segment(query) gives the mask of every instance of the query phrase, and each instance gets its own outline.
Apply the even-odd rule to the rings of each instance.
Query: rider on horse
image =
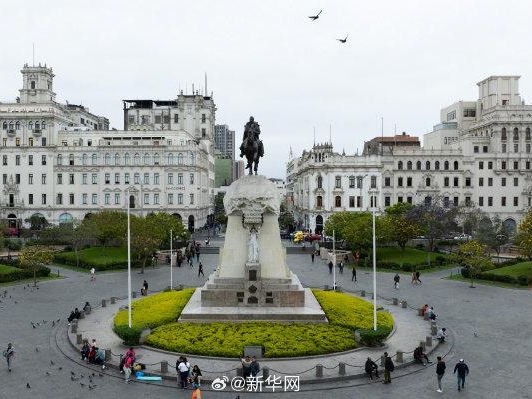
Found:
[[[246,169],[249,169],[249,175],[253,174],[253,170],[257,175],[257,169],[260,157],[264,156],[264,148],[262,142],[259,138],[260,132],[260,127],[258,123],[254,121],[253,115],[251,116],[249,122],[246,123],[243,137],[243,141],[240,147],[240,157],[246,156],[247,162]]]
[[[245,149],[248,144],[248,140],[255,141],[259,142],[260,128],[258,123],[254,121],[254,117],[250,115],[250,120],[246,123],[243,136],[243,140],[240,148],[241,154],[240,152],[240,157],[244,156]]]

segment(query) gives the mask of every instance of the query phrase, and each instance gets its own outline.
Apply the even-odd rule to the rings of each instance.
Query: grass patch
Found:
[[[0,274],[9,274],[15,272],[22,270],[21,269],[11,266],[0,264]]]
[[[502,288],[521,289],[527,289],[527,287],[523,286],[516,283],[508,283],[497,281],[493,281],[481,279],[474,279],[473,281],[474,285],[479,284],[481,285],[494,286]],[[454,274],[451,276],[446,277],[446,279],[471,283],[471,278],[466,278],[458,274]]]
[[[437,257],[441,257],[444,259],[450,259],[449,255],[440,253],[423,251],[418,249],[407,247],[404,252],[400,247],[377,247],[377,261],[382,262],[393,262],[401,264],[405,263],[416,264],[427,263],[430,257],[431,263],[435,262]]]
[[[373,308],[369,302],[342,293],[313,290],[331,324],[274,323],[262,322],[234,323],[176,323],[177,319],[195,289],[160,293],[134,302],[132,315],[133,327],[130,331],[127,327],[127,311],[120,311],[115,317],[115,332],[125,339],[135,339],[143,327],[151,327],[152,331],[146,342],[149,345],[170,351],[213,356],[236,357],[241,356],[244,345],[263,345],[265,357],[286,357],[314,355],[348,350],[358,347],[353,330],[373,327]],[[378,323],[380,331],[389,333],[393,326],[393,318],[388,312],[378,312]]]
[[[123,268],[127,267],[127,247],[91,247],[78,251],[80,268],[89,269],[94,267],[99,271]],[[55,261],[60,264],[64,264],[76,267],[76,254],[73,250],[69,252],[60,252],[55,255]]]
[[[512,265],[490,270],[485,272],[486,274],[490,274],[502,276],[504,275],[509,276],[516,277],[523,276],[532,277],[532,261],[528,261],[526,262],[522,262]]]
[[[0,286],[9,286],[21,284],[29,284],[33,285],[34,281],[32,276],[31,278],[26,278],[19,280],[15,280],[13,281],[0,283]],[[37,277],[37,283],[44,281],[60,279],[64,278],[55,274],[50,274],[49,276],[43,277]]]

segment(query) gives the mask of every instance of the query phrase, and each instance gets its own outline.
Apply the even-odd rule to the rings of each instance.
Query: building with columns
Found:
[[[213,221],[214,153],[214,133],[215,107],[212,97],[195,94],[189,95],[179,94],[175,100],[162,101],[146,100],[124,100],[124,131],[109,130],[109,119],[91,113],[84,106],[56,103],[53,88],[53,71],[46,66],[26,66],[22,68],[23,84],[19,97],[14,103],[0,102],[0,145],[2,185],[0,196],[0,217],[11,227],[18,227],[33,215],[44,216],[50,223],[59,223],[86,217],[90,213],[110,209],[127,209],[128,202],[133,213],[144,215],[150,212],[164,211],[178,216],[191,231]]]
[[[518,88],[519,76],[491,76],[478,83],[479,95],[477,101],[460,101],[442,109],[439,123],[423,137],[423,146],[415,145],[415,139],[404,134],[390,137],[378,137],[365,144],[363,155],[348,155],[335,153],[331,143],[314,145],[310,151],[304,151],[301,157],[291,159],[287,165],[287,196],[292,205],[299,228],[320,232],[324,223],[331,214],[338,211],[363,211],[376,207],[379,212],[399,202],[428,203],[441,198],[443,206],[473,205],[478,207],[490,217],[499,216],[510,230],[515,231],[517,225],[532,207],[531,131],[532,127],[532,105],[526,105],[521,99]]]

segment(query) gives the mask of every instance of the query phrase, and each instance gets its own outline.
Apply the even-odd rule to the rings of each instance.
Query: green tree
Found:
[[[215,220],[217,224],[222,225],[227,225],[227,220],[228,220],[227,216],[225,212],[225,208],[223,202],[225,195],[225,193],[217,193],[214,199],[215,209]]]
[[[509,233],[507,229],[504,225],[501,219],[496,215],[492,220],[486,217],[479,223],[477,232],[476,236],[478,241],[489,248],[494,250],[499,257],[500,253],[501,246],[509,242]]]
[[[454,254],[455,260],[465,269],[471,280],[471,287],[474,287],[473,281],[481,272],[487,270],[492,264],[489,252],[486,246],[475,240],[470,240],[459,245],[457,250]]]
[[[154,217],[139,217],[131,214],[130,221],[131,252],[141,263],[141,273],[144,273],[146,262],[160,246],[164,239],[163,234],[163,230]]]
[[[156,226],[156,230],[155,234],[157,234],[160,241],[160,245],[167,247],[169,247],[170,234],[170,230],[172,230],[172,235],[174,240],[180,240],[185,241],[190,238],[190,233],[183,224],[182,220],[168,213],[161,212],[159,213],[151,213],[146,216],[145,220],[150,226],[152,225]]]
[[[40,215],[35,214],[28,218],[24,221],[30,224],[30,230],[37,231],[42,230],[48,226],[49,224],[45,217]]]
[[[453,231],[456,227],[455,217],[456,211],[454,208],[441,207],[439,198],[429,203],[417,205],[409,211],[406,216],[407,220],[418,225],[421,230],[421,234],[428,238],[429,250],[433,251],[435,246],[436,240],[444,236],[449,231]]]
[[[18,258],[19,262],[22,267],[27,268],[33,271],[34,282],[34,286],[38,285],[37,284],[36,273],[39,268],[52,262],[54,258],[54,252],[51,248],[44,246],[38,245],[33,246],[25,246],[21,251]]]
[[[386,241],[396,242],[402,250],[405,251],[406,245],[409,240],[419,235],[422,230],[418,224],[407,217],[408,213],[415,207],[411,204],[406,202],[402,202],[386,208],[384,217],[382,219],[382,223],[383,235]]]
[[[525,256],[530,259],[532,259],[532,211],[529,211],[521,223],[519,224],[518,231],[515,242],[518,246],[521,254]]]
[[[110,210],[108,211],[104,211],[92,214],[90,218],[83,222],[90,226],[90,230],[95,232],[95,237],[103,247],[102,252],[105,253],[105,247],[113,241],[117,241],[122,244],[126,236],[127,228],[127,212]]]
[[[287,208],[285,204],[281,203],[280,210],[279,218],[278,218],[280,229],[282,229],[290,231],[294,231],[295,229],[295,222],[293,213],[287,210]]]
[[[325,224],[325,234],[332,237],[334,229],[336,240],[344,240],[355,248],[359,248],[367,252],[373,244],[372,236],[373,232],[372,227],[372,213],[368,212],[336,212],[328,218]],[[376,240],[381,242],[384,238],[384,230],[382,226],[382,217],[376,217]]]

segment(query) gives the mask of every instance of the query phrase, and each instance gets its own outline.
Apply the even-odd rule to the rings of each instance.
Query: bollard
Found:
[[[137,295],[136,291],[133,291],[132,294],[132,298],[136,298],[137,296]]]
[[[104,355],[105,353],[104,358],[106,362],[107,362],[111,360],[111,350],[109,349],[104,349]]]
[[[346,364],[342,362],[340,362],[339,365],[339,374],[341,375],[345,375],[346,373]]]
[[[424,341],[420,341],[420,345],[418,346],[421,346],[424,352],[426,351],[426,342]]]
[[[76,342],[77,344],[81,344],[83,340],[82,338],[82,334],[78,333],[76,335]]]
[[[402,308],[405,308],[406,309],[408,305],[406,300],[405,300],[403,301],[402,302]]]
[[[85,317],[85,312],[83,309],[81,312],[80,310],[80,315],[79,319],[84,319]]]
[[[168,362],[164,360],[162,362],[161,360],[160,368],[160,372],[163,373],[168,373]]]
[[[361,294],[360,295],[361,297],[365,297],[366,295],[366,291],[365,290],[361,290]]]
[[[111,297],[111,304],[115,304],[116,302],[116,297]]]
[[[426,345],[427,347],[431,347],[432,345],[432,337],[430,336],[426,336]]]
[[[263,381],[268,380],[269,376],[269,367],[263,367]]]
[[[403,352],[401,351],[397,351],[396,354],[396,362],[399,363],[403,363],[404,359],[403,361]]]
[[[398,305],[398,298],[392,298],[392,301],[393,305]]]
[[[372,293],[371,298],[372,300],[375,299],[375,293]]]
[[[78,327],[77,323],[73,323],[75,322],[71,323],[71,333],[77,333],[77,327]]]
[[[437,326],[436,322],[431,322],[431,335],[437,335]]]
[[[316,377],[323,377],[323,365],[319,364],[317,364],[316,367]]]
[[[423,310],[424,309],[420,308],[418,310],[418,316],[423,316]]]
[[[107,300],[106,299],[102,299],[102,307],[106,307],[107,305]]]

